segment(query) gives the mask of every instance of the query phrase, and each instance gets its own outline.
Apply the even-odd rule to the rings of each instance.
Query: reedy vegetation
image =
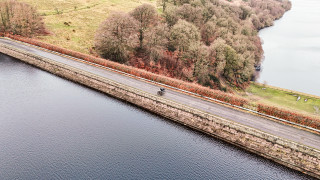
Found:
[[[137,28],[129,29],[127,36],[127,42],[116,47],[107,45],[110,39],[114,39],[114,30],[110,26],[115,19],[115,14],[111,15],[100,27],[96,34],[95,44],[97,51],[102,57],[130,65],[167,76],[198,83],[202,85],[225,90],[230,87],[236,87],[245,88],[256,75],[255,66],[260,65],[263,55],[260,39],[257,35],[257,31],[264,27],[272,25],[273,21],[281,17],[285,11],[291,8],[290,2],[286,0],[248,0],[235,4],[217,0],[159,0],[158,4],[162,9],[163,13],[160,15],[156,13],[156,9],[152,5],[144,4],[135,9],[127,15],[132,17],[136,20],[128,19],[126,24],[135,23]],[[119,52],[122,58],[114,58],[113,51]],[[125,38],[123,33],[123,37],[118,37],[116,42],[120,39]]]

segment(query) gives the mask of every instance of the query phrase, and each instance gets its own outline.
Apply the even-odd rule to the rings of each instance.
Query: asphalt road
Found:
[[[312,147],[320,150],[320,135],[319,135],[277,122],[252,114],[211,102],[195,97],[179,92],[167,89],[165,95],[162,97],[200,110],[201,110],[244,125],[260,130],[264,132]],[[115,72],[100,68],[76,61],[48,52],[42,50],[33,46],[29,46],[6,39],[0,39],[0,43],[8,44],[15,47],[53,60],[62,63],[66,64],[97,75],[141,90],[155,95],[159,89],[159,86],[126,76]]]

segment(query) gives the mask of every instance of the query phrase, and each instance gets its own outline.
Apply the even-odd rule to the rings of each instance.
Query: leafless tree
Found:
[[[168,42],[169,33],[169,29],[167,25],[168,24],[164,24],[160,23],[158,25],[154,27],[147,30],[145,34],[145,43],[146,49],[149,54],[150,58],[153,60],[157,60],[161,58],[162,58],[163,52],[166,50]]]
[[[15,1],[17,0],[6,0],[8,1],[4,1],[0,2],[0,32],[9,33],[11,33],[28,37],[32,37],[36,35],[42,34],[46,34],[47,32],[43,21],[41,16],[37,13],[36,9],[30,5],[26,3]]]
[[[149,4],[141,4],[143,5],[139,6],[136,8],[130,13],[132,17],[133,17],[139,22],[138,27],[139,25],[139,39],[140,49],[143,49],[143,45],[144,35],[145,31],[153,24],[156,23],[157,19],[157,13],[155,7]]]
[[[106,21],[102,23],[96,33],[95,40],[95,44],[96,50],[102,57],[106,58],[123,63],[128,60],[130,54],[133,50],[137,44],[138,40],[137,33],[138,28],[137,26],[138,22],[132,17],[125,13],[121,13],[117,12],[119,13],[114,13],[109,16]]]
[[[215,37],[216,35],[217,37],[217,28],[214,22],[210,21],[208,22],[203,26],[201,31],[202,39],[206,45],[210,46],[210,45],[213,41]]]
[[[172,27],[170,34],[170,42],[173,47],[181,51],[188,51],[189,48],[192,43],[196,43],[201,41],[200,40],[201,36],[198,28],[194,25],[184,20],[179,20],[177,24]]]

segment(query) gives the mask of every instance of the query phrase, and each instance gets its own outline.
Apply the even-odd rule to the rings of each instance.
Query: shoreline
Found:
[[[320,99],[320,96],[315,95],[302,92],[297,91],[284,88],[279,87],[266,84],[265,84],[258,82],[254,82],[252,83],[256,84],[260,86],[263,86],[273,89],[286,92],[291,93],[297,94],[312,98]]]
[[[262,83],[265,81],[272,86],[276,86],[295,91],[313,95],[319,97],[320,95],[318,89],[320,88],[320,84],[318,80],[319,74],[318,70],[320,66],[318,59],[319,59],[320,55],[317,50],[320,46],[319,41],[317,41],[318,33],[315,29],[319,29],[319,20],[316,18],[320,15],[316,8],[320,6],[319,2],[296,0],[291,0],[292,6],[291,10],[285,13],[283,17],[275,22],[274,26],[259,31],[259,37],[264,41],[263,46],[265,58],[262,64],[263,69],[257,82]]]

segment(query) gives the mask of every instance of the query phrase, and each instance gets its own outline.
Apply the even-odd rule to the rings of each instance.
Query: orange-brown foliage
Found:
[[[28,37],[32,37],[39,34],[46,34],[48,33],[47,29],[46,29],[42,18],[37,12],[35,8],[28,4],[23,2],[21,2],[14,0],[7,0],[5,1],[0,1],[0,32],[7,33],[11,33]]]
[[[137,76],[143,78],[161,83],[177,88],[192,92],[204,96],[216,99],[224,102],[243,107],[246,107],[250,102],[246,99],[236,96],[230,93],[226,93],[218,90],[214,90],[194,83],[189,83],[181,80],[175,79],[161,75],[152,73],[144,70],[129,66],[104,59],[81,53],[75,51],[69,50],[46,43],[34,39],[8,34],[0,33],[0,36],[4,36],[13,39],[54,51],[67,55],[81,59],[104,66]],[[320,120],[315,118],[310,117],[282,109],[277,107],[273,107],[262,104],[257,105],[258,112],[270,115],[307,126],[315,128],[320,130]]]
[[[290,111],[286,110],[276,107],[269,106],[264,104],[258,104],[258,112],[273,116],[290,121],[296,123],[311,127],[320,130],[320,120],[315,118],[304,115]]]

